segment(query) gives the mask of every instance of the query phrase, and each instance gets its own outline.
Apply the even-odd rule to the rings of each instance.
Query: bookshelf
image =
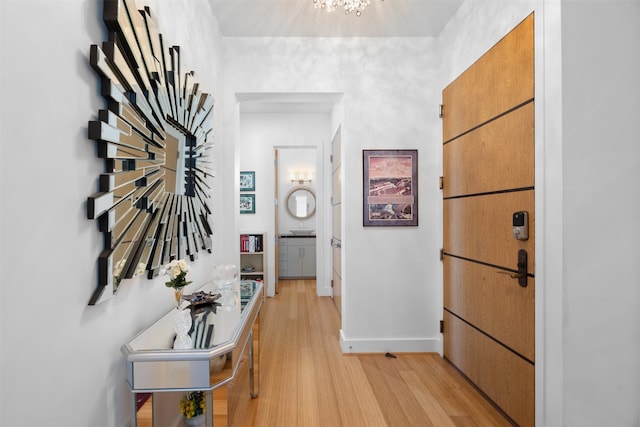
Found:
[[[240,276],[241,280],[254,280],[261,281],[266,288],[266,269],[267,265],[266,258],[266,233],[242,233],[240,236]]]

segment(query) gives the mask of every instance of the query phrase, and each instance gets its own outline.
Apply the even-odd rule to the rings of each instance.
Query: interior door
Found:
[[[274,148],[274,169],[275,173],[274,182],[274,214],[275,222],[274,227],[275,243],[274,247],[275,255],[275,276],[274,293],[278,294],[279,268],[280,245],[279,222],[279,207],[277,203],[279,199],[279,152],[277,148]]]
[[[341,132],[341,128],[339,127],[331,143],[332,189],[331,199],[332,213],[331,263],[333,299],[340,315],[342,314],[342,276],[341,253],[342,240],[341,231]]]
[[[535,243],[534,176],[534,45],[533,13],[493,47],[443,91],[443,202],[444,234],[443,245],[444,281],[444,355],[474,383],[514,422],[521,426],[534,426],[534,293],[535,287],[534,264]],[[520,231],[520,220],[528,216],[528,240],[519,240],[514,237],[514,216]]]

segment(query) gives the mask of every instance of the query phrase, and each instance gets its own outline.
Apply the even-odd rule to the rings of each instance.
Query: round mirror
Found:
[[[296,187],[289,192],[286,198],[286,205],[288,213],[295,218],[300,219],[308,218],[314,215],[316,208],[316,200],[315,195],[312,189],[307,187]]]

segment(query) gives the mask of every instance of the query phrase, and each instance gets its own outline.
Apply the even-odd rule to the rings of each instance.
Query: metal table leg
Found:
[[[132,399],[132,411],[133,415],[132,418],[131,427],[137,427],[137,394],[134,392],[131,393]]]
[[[255,379],[254,358],[254,354],[253,329],[249,335],[249,367],[250,389],[250,394],[252,398],[256,398],[258,396],[258,392],[255,391]]]

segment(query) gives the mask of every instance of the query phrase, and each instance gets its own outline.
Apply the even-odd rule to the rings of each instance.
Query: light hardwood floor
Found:
[[[432,426],[436,427],[507,426],[512,425],[502,416],[446,361],[436,354],[396,354],[397,358],[389,358],[382,354],[341,354],[339,342],[340,319],[333,302],[329,297],[316,297],[314,280],[288,280],[279,282],[277,295],[273,298],[267,298],[261,314],[260,388],[258,398],[250,399],[247,370],[242,368],[239,376],[229,391],[235,401],[231,408],[231,427],[267,426],[272,427],[389,427]]]
[[[415,426],[506,426],[510,425],[451,365],[436,354],[396,354],[397,358],[389,358],[382,354],[345,355],[341,353],[339,342],[340,320],[332,300],[327,297],[316,297],[314,281],[290,280],[278,282],[278,296],[267,299],[261,315],[260,395],[256,400],[248,397],[248,379],[242,376],[233,388],[238,390],[239,401],[233,409],[231,423],[232,427],[259,426],[325,426],[329,427],[382,426],[396,427]]]

